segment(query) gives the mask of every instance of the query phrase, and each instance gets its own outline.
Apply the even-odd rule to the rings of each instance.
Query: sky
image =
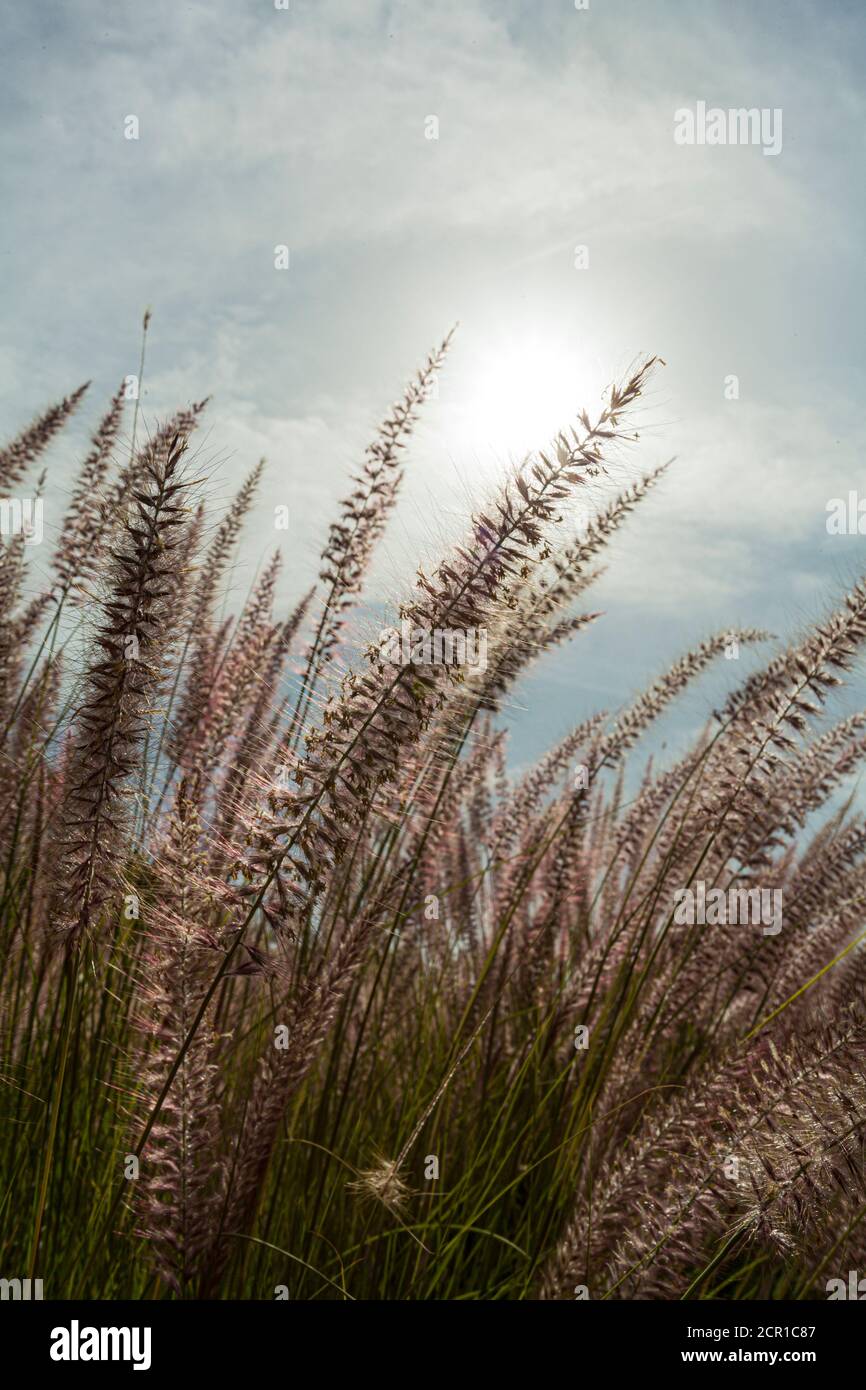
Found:
[[[588,0],[498,0],[291,0],[279,10],[273,0],[3,1],[4,81],[0,86],[0,435],[14,435],[35,412],[90,377],[88,404],[52,455],[45,530],[58,515],[88,431],[122,378],[137,371],[143,309],[152,309],[140,424],[150,430],[182,404],[212,395],[199,445],[220,505],[261,455],[269,464],[235,582],[241,599],[257,564],[281,540],[286,558],[279,603],[286,608],[310,583],[335,505],[375,426],[426,354],[459,321],[448,363],[409,453],[403,495],[371,577],[370,602],[393,605],[409,590],[417,563],[433,565],[515,458],[546,441],[644,353],[664,358],[639,422],[641,439],[611,478],[611,487],[672,456],[677,460],[616,541],[590,606],[606,616],[521,683],[506,714],[519,767],[596,708],[616,709],[702,637],[740,624],[791,637],[866,569],[863,536],[827,534],[827,503],[865,486],[863,405],[866,13],[860,0]],[[678,144],[676,112],[711,108],[780,111],[778,152],[753,144]],[[662,738],[683,740],[700,728],[722,685],[749,669],[747,654],[687,695]],[[289,532],[274,535],[275,506],[289,506]],[[288,246],[288,270],[275,267],[275,247]]]

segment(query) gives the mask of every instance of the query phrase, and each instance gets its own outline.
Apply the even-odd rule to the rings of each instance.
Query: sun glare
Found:
[[[594,409],[602,384],[599,370],[571,346],[562,345],[540,335],[493,349],[479,364],[460,392],[463,437],[479,455],[489,450],[498,456],[521,457],[531,450],[544,449],[560,430],[575,423],[580,408]]]

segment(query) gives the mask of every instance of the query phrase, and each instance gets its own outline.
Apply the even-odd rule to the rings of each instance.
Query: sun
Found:
[[[497,455],[521,458],[528,452],[545,449],[558,432],[576,422],[578,410],[594,407],[600,391],[600,372],[575,345],[562,342],[545,335],[538,334],[494,346],[465,377],[460,399],[464,438],[476,452],[491,451]]]

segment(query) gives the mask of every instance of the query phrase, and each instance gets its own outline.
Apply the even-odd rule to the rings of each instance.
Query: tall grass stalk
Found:
[[[650,469],[612,500],[604,482],[637,453],[640,412],[659,360],[647,359],[516,469],[511,469],[434,572],[419,571],[393,618],[395,630],[485,636],[485,663],[359,644],[360,604],[375,548],[399,499],[405,451],[451,345],[448,334],[385,417],[327,535],[316,587],[286,613],[277,604],[279,555],[265,560],[237,614],[225,616],[225,589],[264,465],[254,466],[223,516],[213,515],[189,446],[206,402],[184,409],[140,443],[136,404],[131,447],[119,457],[125,393],[120,390],[95,428],[58,535],[52,588],[40,592],[20,537],[5,538],[0,556],[0,758],[0,1273],[43,1279],[48,1297],[347,1299],[806,1298],[864,1259],[866,824],[846,788],[866,749],[866,715],[832,716],[836,687],[856,670],[866,632],[866,586],[859,584],[816,626],[755,664],[768,635],[753,628],[707,636],[620,709],[592,715],[518,778],[509,774],[502,709],[533,662],[604,616],[582,606],[606,548],[649,494],[677,485],[668,467]],[[752,665],[691,747],[662,767],[641,749],[655,722],[734,645]],[[0,453],[2,485],[19,488],[83,400],[83,388],[43,414]],[[683,905],[714,901],[716,912],[689,922]],[[595,499],[581,530],[573,504]]]

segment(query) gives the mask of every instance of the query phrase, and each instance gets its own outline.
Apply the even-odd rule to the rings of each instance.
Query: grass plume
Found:
[[[611,539],[636,524],[646,495],[677,485],[667,466],[650,469],[574,527],[574,510],[636,445],[641,407],[660,360],[648,358],[504,478],[433,570],[420,568],[393,616],[394,631],[449,636],[451,659],[359,641],[358,611],[374,550],[398,501],[406,448],[450,348],[449,334],[386,415],[328,532],[315,587],[283,610],[278,551],[267,558],[239,613],[229,612],[224,594],[265,465],[257,462],[221,517],[188,459],[205,401],[182,410],[121,461],[122,389],[97,422],[58,534],[51,591],[38,590],[23,537],[8,537],[0,550],[0,1110],[2,1267],[44,1275],[49,1298],[268,1298],[285,1285],[295,1299],[805,1298],[866,1255],[864,1228],[866,824],[842,791],[866,752],[866,715],[833,715],[837,686],[856,676],[866,632],[866,584],[857,583],[827,617],[758,666],[721,703],[691,747],[661,766],[641,750],[648,731],[732,646],[760,649],[769,635],[752,627],[705,635],[621,708],[591,714],[518,777],[510,776],[501,708],[536,659],[616,615],[584,606]],[[82,387],[0,450],[0,484],[17,489],[82,400]],[[468,634],[484,633],[485,664],[466,659]]]

